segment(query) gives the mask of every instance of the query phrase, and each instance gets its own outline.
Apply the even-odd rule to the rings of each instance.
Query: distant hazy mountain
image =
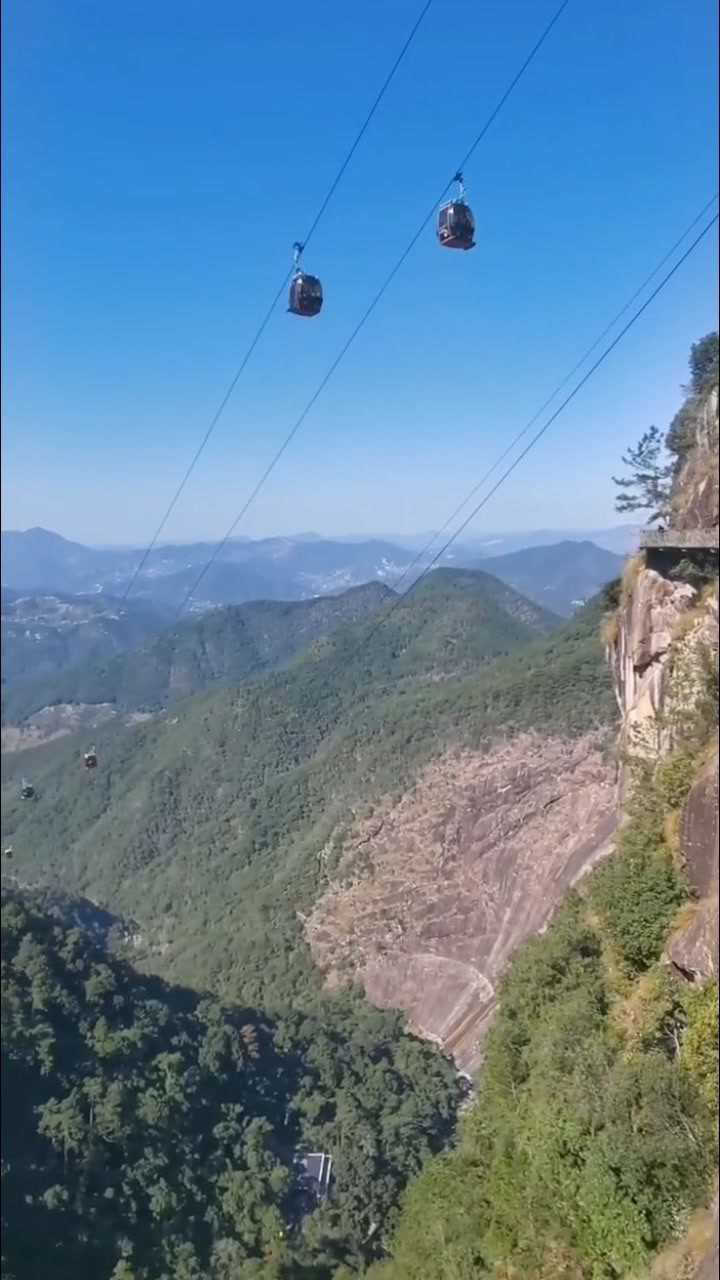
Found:
[[[295,536],[253,540],[241,538],[231,540],[203,580],[194,602],[195,608],[265,599],[303,599],[344,590],[374,579],[393,586],[433,535],[427,533],[410,536],[368,538],[340,537],[331,540],[306,531]],[[26,593],[41,591],[46,594],[95,592],[115,596],[122,595],[142,555],[141,549],[124,547],[91,548],[65,539],[47,530],[37,528],[22,532],[2,532],[3,585]],[[212,542],[160,546],[152,552],[135,584],[131,598],[150,600],[171,606],[178,605],[215,549]],[[439,563],[448,567],[468,567],[482,556],[498,556],[524,548],[569,541],[568,532],[540,531],[525,533],[483,533],[453,545]],[[616,529],[571,535],[572,540],[593,541],[599,546],[623,554],[632,549],[637,534],[633,525]]]
[[[476,533],[470,530],[463,534],[462,543],[454,543],[453,550],[459,563],[467,563],[470,558],[476,558],[480,555],[497,556],[530,547],[550,545],[565,541],[591,541],[600,547],[622,555],[628,554],[636,549],[640,526],[624,525],[608,529],[587,529],[563,530],[551,529],[515,532],[495,532],[491,531]],[[433,533],[429,531],[421,533],[402,534],[394,533],[384,533],[376,535],[379,539],[416,552],[424,548],[433,537]],[[363,535],[346,535],[335,539],[342,542],[357,543],[367,540]],[[317,535],[304,535],[308,537],[317,537]]]
[[[392,585],[414,558],[408,550],[377,539],[353,544],[301,536],[297,538],[270,538],[257,541],[235,540],[229,543],[205,577],[194,601],[196,608],[261,599],[305,599],[338,592],[374,579]],[[22,532],[2,532],[3,585],[17,590],[59,593],[99,592],[121,596],[137,566],[141,552],[129,548],[95,549],[79,545],[40,528]],[[133,589],[132,597],[178,606],[215,549],[213,542],[159,547],[151,554]],[[444,563],[457,564],[457,555],[448,555]]]
[[[565,540],[554,545],[527,548],[503,555],[481,560],[482,567],[545,607],[562,616],[571,616],[575,610],[621,573],[625,559],[588,541],[577,542]]]
[[[172,620],[173,613],[143,601],[124,602],[101,594],[84,595],[24,593],[2,587],[2,677],[4,687],[23,680],[49,676],[71,665],[108,658],[139,645],[149,636],[157,633]]]

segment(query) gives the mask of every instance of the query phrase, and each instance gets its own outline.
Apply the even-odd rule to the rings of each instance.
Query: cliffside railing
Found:
[[[644,553],[647,567],[665,575],[676,576],[686,576],[681,572],[683,564],[688,571],[686,579],[690,580],[693,570],[709,577],[717,575],[718,543],[718,528],[684,530],[686,529],[643,529],[639,541],[639,547]]]
[[[654,550],[681,551],[713,549],[717,550],[719,545],[718,528],[681,530],[676,529],[644,530],[640,534],[639,547],[643,550]]]

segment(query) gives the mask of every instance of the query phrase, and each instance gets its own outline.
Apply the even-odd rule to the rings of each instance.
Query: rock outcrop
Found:
[[[693,442],[674,482],[671,504],[672,510],[671,519],[673,527],[681,530],[718,528],[719,518],[718,458],[718,387],[713,387],[686,409]]]
[[[645,748],[654,753],[670,751],[674,744],[673,722],[683,721],[698,693],[696,676],[702,665],[703,651],[717,653],[717,594],[708,598],[682,572],[682,565],[669,558],[657,567],[650,568],[641,554],[626,567],[620,606],[613,631],[609,636],[608,655],[618,702],[623,719],[622,745],[638,752]],[[716,387],[688,401],[682,410],[685,451],[673,483],[670,505],[672,526],[679,531],[718,528],[718,395]]]
[[[526,734],[483,752],[450,752],[426,768],[413,790],[350,833],[338,876],[317,903],[305,927],[314,958],[332,986],[356,977],[374,1004],[405,1009],[413,1029],[450,1051],[461,1069],[469,1073],[479,1065],[482,1039],[495,1005],[497,984],[515,947],[545,927],[570,886],[606,852],[617,821],[616,770],[593,735],[573,740]]]
[[[718,880],[718,759],[716,755],[694,784],[683,810],[680,833],[681,851],[689,881],[698,898],[694,913],[690,921],[673,935],[667,950],[667,957],[676,969],[692,981],[704,981],[718,975],[718,895],[720,891]]]
[[[623,719],[623,738],[627,744],[647,734],[653,749],[657,747],[663,732],[662,723],[669,698],[668,665],[672,641],[680,619],[695,605],[698,592],[688,583],[670,581],[638,560],[626,570],[626,599],[620,610],[616,637],[607,650],[617,699]]]
[[[718,666],[718,587],[701,592],[697,586],[682,580],[681,566],[668,564],[668,573],[648,567],[640,555],[626,569],[620,606],[609,633],[608,654],[622,720],[621,743],[628,751],[661,759],[683,741],[706,692],[708,665]],[[692,981],[704,981],[718,973],[718,760],[716,754],[696,779],[681,815],[678,850],[697,900],[691,914],[669,943],[665,958]],[[673,527],[679,530],[718,527],[718,402],[717,387],[691,401],[681,411],[686,453],[675,478],[671,500]]]
[[[670,517],[672,529],[678,531],[677,556],[656,557],[653,569],[638,555],[626,569],[618,612],[607,628],[608,654],[617,700],[622,715],[621,748],[659,760],[693,740],[693,729],[699,718],[707,734],[709,722],[702,709],[708,688],[708,671],[718,663],[718,616],[717,583],[702,592],[684,571],[682,531],[718,528],[718,393],[716,387],[687,401],[672,427],[677,442],[682,438],[684,453],[673,484]],[[718,976],[718,753],[699,772],[682,809],[678,835],[678,853],[696,898],[667,944],[664,961],[691,983],[703,983]],[[664,1266],[653,1273],[663,1277],[693,1275],[696,1280],[710,1280],[718,1271],[718,1197],[704,1214],[713,1224],[702,1254],[697,1253],[690,1235],[669,1251],[668,1270]],[[702,566],[707,575],[709,563],[706,557]]]

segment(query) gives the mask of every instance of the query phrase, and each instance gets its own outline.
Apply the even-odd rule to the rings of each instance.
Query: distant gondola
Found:
[[[471,210],[465,199],[464,183],[462,175],[459,171],[454,179],[459,185],[459,190],[456,198],[442,205],[438,213],[437,236],[442,247],[455,249],[470,250],[474,245],[475,221]]]
[[[28,800],[34,798],[35,794],[35,787],[24,779],[22,781],[20,795],[23,800]]]
[[[297,315],[311,317],[320,313],[323,303],[323,292],[322,285],[319,279],[301,270],[300,263],[303,247],[300,243],[295,243],[294,248],[295,271],[290,286],[288,308],[289,312]]]
[[[83,758],[86,769],[95,769],[97,766],[97,754],[94,748],[85,752]]]
[[[13,860],[12,859],[14,855],[12,846],[9,846],[3,849],[3,856],[9,860]]]

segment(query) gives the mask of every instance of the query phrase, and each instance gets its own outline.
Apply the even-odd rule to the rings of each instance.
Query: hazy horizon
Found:
[[[591,535],[630,533],[639,527],[639,523],[617,522],[605,526],[537,527],[476,530],[468,529],[457,540],[459,545],[489,544],[493,541],[521,537],[537,537],[546,535],[560,540],[564,537],[570,540],[591,539]],[[295,530],[285,533],[270,532],[252,536],[239,534],[227,541],[231,543],[245,542],[252,543],[275,539],[300,540],[317,540],[331,542],[351,542],[370,541],[397,542],[423,540],[440,535],[433,529],[415,529],[404,531],[376,529],[366,533],[347,531],[320,532],[316,530]],[[3,527],[2,534],[24,534],[40,531],[98,550],[144,550],[146,543],[128,541],[110,541],[99,538],[84,540],[71,537],[59,529],[53,529],[44,524],[36,523],[24,528]],[[156,545],[155,551],[167,547],[213,543],[213,538],[202,535],[180,539],[161,538]]]

